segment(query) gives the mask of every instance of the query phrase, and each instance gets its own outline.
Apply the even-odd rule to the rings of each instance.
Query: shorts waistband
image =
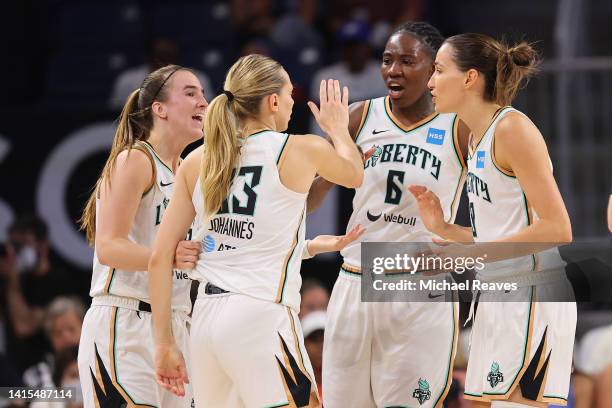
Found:
[[[118,296],[108,295],[102,296],[97,296],[92,299],[92,306],[112,306],[119,307],[141,312],[152,313],[151,305],[148,303],[138,299]],[[189,313],[188,312],[180,309],[173,309],[173,312]]]
[[[508,283],[516,283],[518,287],[525,287],[545,284],[557,282],[567,279],[564,268],[557,268],[553,269],[536,271],[525,274],[520,274],[513,276],[512,275],[497,277],[491,277],[481,274],[477,274],[477,279],[479,279],[483,282]]]
[[[350,264],[344,263],[343,263],[341,267],[341,269],[342,271],[351,275],[361,275],[361,268],[349,265]]]

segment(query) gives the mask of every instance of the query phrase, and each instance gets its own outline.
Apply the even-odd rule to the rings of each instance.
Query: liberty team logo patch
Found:
[[[445,130],[433,128],[429,128],[428,131],[426,142],[430,144],[441,145],[443,144],[445,136]]]
[[[485,166],[485,151],[477,151],[476,154],[476,168],[484,168]]]
[[[368,159],[364,165],[364,168],[371,167],[369,166],[374,167],[377,163],[383,151],[381,147],[377,145],[373,145],[372,148],[376,149],[375,150],[371,157]]]
[[[418,383],[419,387],[414,390],[413,393],[413,398],[416,398],[421,406],[423,403],[431,398],[431,393],[429,389],[429,384],[426,379],[422,379],[420,378]]]
[[[503,373],[500,370],[499,364],[497,362],[493,362],[491,368],[491,369],[487,376],[487,380],[491,386],[493,388],[500,383],[504,381]]]

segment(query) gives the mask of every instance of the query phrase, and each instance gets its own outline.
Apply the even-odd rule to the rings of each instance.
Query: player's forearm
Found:
[[[172,287],[172,274],[170,273],[172,269],[172,253],[154,252],[151,257],[148,267],[149,271],[149,294],[151,302],[153,322],[154,324],[154,337],[156,344],[169,344],[174,342],[171,326],[171,309]]]
[[[149,259],[151,255],[151,249],[145,246],[133,242],[125,238],[97,239],[96,246],[97,257],[101,264],[127,271],[147,271]]]
[[[539,219],[529,226],[523,229],[517,233],[497,240],[497,242],[510,243],[551,243],[550,247],[558,246],[556,244],[567,244],[572,242],[572,233],[571,226],[569,219],[556,221],[548,219]]]
[[[460,242],[466,243],[467,242],[472,242],[474,241],[471,227],[465,227],[455,224],[445,223],[442,228],[436,231],[432,231],[442,238],[449,241]]]
[[[307,201],[307,212],[310,213],[314,212],[321,204],[324,200],[326,196],[331,189],[335,185],[330,182],[319,176],[315,178],[312,184],[308,194]]]
[[[362,156],[347,129],[342,129],[329,134],[330,137],[333,141],[333,145],[336,152],[343,160],[344,158],[342,165],[347,173],[347,175],[351,175],[350,180],[351,180],[346,187],[351,188],[355,188],[361,186],[363,179],[363,161]]]

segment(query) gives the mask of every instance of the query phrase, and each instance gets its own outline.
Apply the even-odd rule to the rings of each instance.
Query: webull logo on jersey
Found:
[[[380,146],[376,145],[371,146],[375,149],[374,154],[364,163],[364,170],[384,163],[403,163],[420,168],[426,171],[438,181],[442,165],[442,161],[435,155],[429,151],[421,147],[402,143],[393,143]]]
[[[370,212],[370,210],[367,210],[366,215],[369,221],[374,222],[378,221],[382,217],[383,221],[390,223],[405,224],[403,225],[416,226],[416,217],[405,217],[400,214],[388,213],[379,212],[378,214]]]
[[[413,398],[416,398],[419,402],[420,406],[421,405],[425,402],[431,398],[431,392],[429,388],[429,384],[427,380],[423,379],[420,378],[418,382],[418,388],[416,388],[413,392]]]
[[[429,128],[428,131],[426,142],[430,144],[441,145],[443,145],[445,136],[445,130],[433,128]]]

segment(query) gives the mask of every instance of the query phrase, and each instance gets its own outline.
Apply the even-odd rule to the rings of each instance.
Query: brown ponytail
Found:
[[[505,106],[511,103],[519,89],[527,85],[529,78],[534,75],[537,70],[538,58],[537,52],[527,42],[522,42],[510,48],[502,44],[496,68],[496,79],[494,96],[494,100],[500,105]]]
[[[88,243],[93,247],[95,238],[96,208],[96,200],[99,194],[100,186],[103,180],[110,186],[110,175],[114,169],[117,157],[124,150],[131,150],[138,141],[144,141],[148,140],[153,124],[153,117],[151,113],[151,106],[154,101],[164,101],[167,97],[167,82],[177,70],[186,69],[176,65],[168,65],[150,73],[145,79],[141,87],[130,94],[119,116],[117,127],[109,156],[90,196],[84,207],[83,213],[79,221],[81,230],[85,230]]]
[[[486,101],[494,102],[502,106],[509,105],[519,89],[526,85],[528,78],[536,73],[539,62],[539,57],[532,45],[525,42],[520,43],[511,47],[484,34],[467,33],[458,35],[448,38],[445,42],[452,46],[454,60],[460,70],[466,72],[470,69],[474,69],[483,74],[485,81],[484,97]]]

